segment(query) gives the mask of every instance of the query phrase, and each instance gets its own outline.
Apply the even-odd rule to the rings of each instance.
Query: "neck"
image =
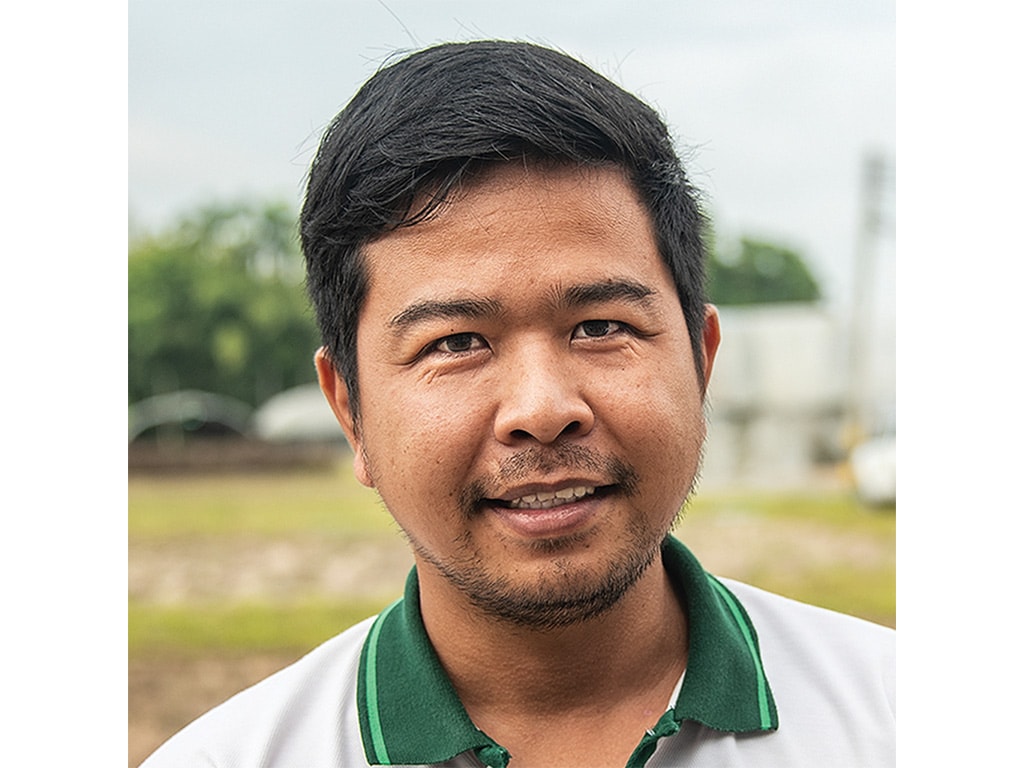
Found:
[[[686,618],[659,557],[618,603],[596,617],[559,629],[533,629],[504,622],[482,614],[430,567],[420,568],[421,607],[426,629],[443,665],[470,716],[482,727],[492,714],[536,718],[607,709],[609,702],[632,702],[634,707],[642,697],[655,722],[667,705],[671,693],[686,664],[687,632]]]

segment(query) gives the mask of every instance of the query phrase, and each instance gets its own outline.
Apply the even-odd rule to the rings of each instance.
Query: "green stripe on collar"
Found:
[[[372,626],[361,653],[357,693],[361,735],[367,761],[373,765],[439,764],[471,749],[486,766],[506,766],[509,753],[476,727],[469,718],[426,635],[419,608],[418,578],[414,568],[408,577],[404,597],[383,611]],[[684,601],[688,615],[690,644],[687,669],[675,709],[664,719],[666,725],[691,720],[716,730],[738,732],[770,731],[779,727],[775,704],[761,662],[756,631],[740,602],[725,586],[705,572],[691,552],[677,540],[669,536],[662,547],[663,561],[671,580]],[[652,742],[679,729],[667,727],[650,736]],[[642,752],[649,754],[642,741],[637,756]]]
[[[362,741],[367,761],[372,765],[432,764],[446,761],[465,751],[473,750],[486,766],[505,766],[509,754],[473,724],[457,696],[426,634],[419,608],[418,578],[414,568],[407,579],[404,597],[383,611],[372,626],[362,649],[357,687],[357,698]]]
[[[663,547],[663,560],[672,582],[679,590],[686,604],[690,639],[687,668],[675,709],[676,721],[691,720],[720,731],[743,732],[770,731],[778,728],[777,710],[761,661],[756,630],[741,603],[721,582],[705,572],[691,552],[675,538],[669,536]]]

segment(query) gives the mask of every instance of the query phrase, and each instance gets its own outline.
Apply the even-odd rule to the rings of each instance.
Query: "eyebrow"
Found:
[[[410,326],[423,321],[439,319],[474,319],[497,316],[503,311],[500,303],[491,299],[454,299],[452,300],[425,300],[412,304],[390,319],[389,326],[396,332],[400,332]]]
[[[476,319],[497,317],[504,312],[503,304],[493,299],[466,298],[442,300],[429,299],[414,303],[391,318],[388,325],[395,333],[400,333],[411,326],[421,322],[440,319]],[[572,309],[613,301],[624,301],[646,307],[650,305],[649,298],[655,294],[654,290],[644,284],[628,279],[613,279],[606,281],[573,285],[557,293],[554,304],[563,308]]]
[[[607,281],[574,285],[567,288],[559,297],[559,303],[567,308],[575,308],[612,301],[623,301],[647,307],[650,303],[649,298],[655,294],[653,289],[641,283],[628,279],[615,279]]]

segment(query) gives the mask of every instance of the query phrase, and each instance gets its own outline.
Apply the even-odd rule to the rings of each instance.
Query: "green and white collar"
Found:
[[[472,749],[484,765],[504,768],[508,764],[509,752],[476,727],[469,718],[428,639],[419,610],[418,579],[414,568],[408,578],[404,597],[383,611],[372,626],[361,652],[357,694],[361,735],[367,761],[373,765],[413,765],[441,763]],[[762,666],[756,631],[742,605],[726,587],[705,571],[689,550],[672,536],[662,546],[663,561],[672,582],[684,597],[689,625],[688,666],[677,701],[638,745],[628,765],[642,767],[653,752],[659,739],[676,733],[683,721],[690,720],[715,730],[738,733],[771,731],[779,727],[775,703]]]

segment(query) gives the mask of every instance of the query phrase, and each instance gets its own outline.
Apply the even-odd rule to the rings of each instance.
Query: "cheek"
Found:
[[[390,491],[401,493],[405,488],[419,496],[427,493],[451,495],[460,482],[464,481],[480,448],[482,438],[490,434],[485,412],[472,396],[457,397],[428,386],[403,388],[381,391],[364,413],[364,444],[379,491],[383,483]]]
[[[615,390],[605,390],[600,396],[605,402],[606,425],[614,434],[616,442],[626,451],[627,460],[659,487],[659,492],[676,496],[680,491],[671,487],[676,479],[683,494],[688,490],[691,478],[698,468],[706,430],[703,407],[695,376],[689,377],[684,369],[676,368],[670,371],[657,371],[628,383],[622,382]]]
[[[672,436],[682,434],[689,438],[703,435],[703,406],[695,370],[679,365],[664,365],[639,368],[619,376],[600,377],[601,387],[597,391],[596,403],[614,404],[614,410],[644,424],[649,432],[646,439],[673,440]]]

